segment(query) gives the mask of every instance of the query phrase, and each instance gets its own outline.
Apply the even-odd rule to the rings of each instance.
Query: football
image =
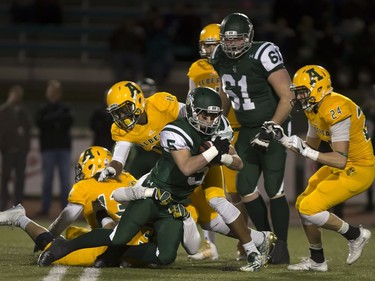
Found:
[[[212,142],[210,141],[206,141],[204,142],[203,142],[199,148],[199,149],[201,153],[205,151],[211,147],[212,146],[213,146]]]

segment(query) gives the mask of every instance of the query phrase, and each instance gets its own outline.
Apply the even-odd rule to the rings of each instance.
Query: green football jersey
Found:
[[[152,170],[149,179],[151,182],[151,186],[156,186],[170,192],[173,198],[178,201],[186,199],[198,185],[202,184],[204,178],[208,171],[208,167],[203,168],[202,170],[186,177],[180,170],[174,160],[171,154],[171,150],[189,149],[193,157],[201,153],[199,149],[203,142],[208,141],[218,136],[231,140],[233,136],[233,132],[227,119],[223,116],[220,125],[219,130],[212,136],[207,135],[200,133],[189,124],[186,118],[181,118],[166,125],[160,134],[160,143],[163,149],[162,156]]]
[[[237,119],[242,126],[249,127],[260,127],[265,120],[270,120],[273,116],[277,106],[279,98],[267,80],[270,74],[276,70],[284,68],[283,59],[278,47],[270,42],[253,42],[251,48],[243,55],[237,59],[230,59],[223,51],[220,45],[215,49],[211,59],[211,63],[219,75],[221,79],[223,89],[229,97],[235,112]]]

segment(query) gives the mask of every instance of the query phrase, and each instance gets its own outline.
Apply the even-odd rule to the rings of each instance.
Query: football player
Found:
[[[223,103],[224,114],[227,114],[231,106],[233,107],[236,117],[240,125],[238,138],[235,145],[239,155],[244,160],[244,168],[238,172],[236,188],[255,227],[259,230],[270,231],[271,227],[268,217],[267,206],[258,189],[259,176],[263,173],[265,190],[270,200],[270,215],[272,223],[272,228],[278,239],[271,255],[270,262],[276,264],[288,264],[290,259],[287,244],[289,220],[289,205],[284,192],[284,172],[287,153],[284,147],[276,142],[269,142],[273,138],[265,128],[265,123],[270,122],[282,125],[286,132],[289,122],[289,114],[292,108],[289,102],[292,98],[290,90],[290,77],[284,65],[282,56],[277,46],[270,42],[261,42],[253,41],[254,32],[253,25],[247,16],[241,13],[231,13],[222,20],[220,27],[220,37],[221,43],[215,50],[210,61],[221,80],[220,90]]]
[[[185,116],[185,104],[179,103],[176,97],[166,92],[157,92],[145,100],[142,90],[136,83],[129,81],[123,81],[113,85],[108,93],[107,101],[109,113],[113,116],[114,123],[112,126],[112,137],[116,142],[113,158],[108,167],[105,168],[100,175],[99,181],[104,181],[117,175],[123,168],[128,156],[130,147],[134,144],[139,145],[147,151],[155,150],[160,152],[160,133],[162,128],[168,123]],[[238,238],[243,245],[251,241],[251,232],[247,227],[245,222],[242,216],[236,207],[229,203],[224,194],[220,166],[213,166],[208,176],[212,185],[206,186],[203,191],[201,186],[190,195],[192,203],[187,206],[189,212],[195,220],[199,222],[202,228],[215,231],[226,235]],[[276,239],[272,232],[265,232],[256,240],[257,246],[266,241],[266,244],[273,244]],[[227,134],[227,138],[232,139],[232,129]],[[219,171],[213,173],[216,177],[209,176],[215,170]],[[262,254],[268,255],[266,252],[262,251]]]
[[[36,244],[38,249],[43,250],[50,244],[54,238],[60,236],[66,228],[66,238],[71,239],[91,230],[70,225],[82,214],[91,229],[103,227],[112,229],[124,211],[124,206],[114,200],[112,194],[117,188],[125,186],[132,186],[136,183],[136,179],[128,173],[123,172],[117,180],[112,179],[105,183],[97,181],[99,174],[109,163],[112,159],[112,153],[103,147],[96,146],[92,146],[83,151],[76,165],[75,172],[75,179],[76,183],[73,185],[68,198],[68,203],[55,221],[49,226],[48,230],[28,218],[22,205],[18,205],[6,211],[0,213],[0,225],[11,225],[19,227],[26,231]],[[73,253],[55,262],[58,264],[82,266],[92,266],[97,256],[104,252],[107,247],[97,247],[99,248],[85,249]],[[153,233],[150,227],[145,227],[139,232],[129,244],[134,245],[148,242],[148,238]],[[94,209],[96,202],[98,205],[98,217]]]
[[[193,63],[190,67],[187,75],[189,78],[189,91],[191,91],[197,87],[205,86],[219,91],[220,85],[220,78],[212,66],[209,61],[210,57],[216,46],[220,44],[220,24],[213,23],[204,27],[200,33],[199,44],[199,51],[201,58]],[[222,169],[224,174],[225,186],[225,190],[232,203],[240,209],[243,214],[244,218],[247,218],[247,213],[243,209],[243,205],[241,204],[241,200],[236,191],[236,171],[228,169],[225,165]],[[199,260],[209,258],[214,260],[218,258],[218,252],[215,243],[215,232],[203,230],[203,232],[205,239],[205,247],[198,253],[189,257],[190,259]],[[223,182],[217,182],[217,180],[222,178],[220,169],[215,169],[206,177],[205,186],[214,186],[218,184],[223,187]],[[228,119],[234,132],[234,137],[231,143],[234,144],[237,139],[238,131],[240,126],[234,114],[233,109],[230,109],[228,115]],[[238,253],[237,260],[246,258],[247,257],[240,254],[244,253],[240,247]]]
[[[122,172],[117,180],[110,179],[106,182],[98,182],[99,173],[108,165],[112,158],[112,154],[107,149],[97,146],[92,146],[83,151],[76,165],[75,174],[75,178],[76,182],[71,189],[68,199],[69,203],[54,222],[50,225],[49,230],[43,227],[26,217],[25,211],[22,205],[18,205],[6,211],[0,213],[0,225],[10,225],[19,227],[26,231],[36,244],[38,249],[43,250],[47,247],[54,238],[59,236],[66,228],[66,238],[69,240],[88,232],[92,229],[100,227],[112,229],[116,226],[127,204],[126,200],[122,200],[121,204],[115,200],[114,196],[115,192],[119,187],[126,188],[136,185],[136,180],[130,173]],[[61,259],[56,261],[55,264],[82,266],[93,266],[98,267],[94,263],[97,257],[105,251],[108,247],[98,247],[96,248],[83,249],[72,253]],[[194,221],[191,217],[183,221],[184,233],[183,241],[182,245],[189,254],[193,254],[198,251],[200,240],[199,234]],[[136,245],[147,243],[152,235],[152,226],[144,226],[127,245]],[[70,226],[82,213],[90,229],[74,226]],[[151,194],[157,197],[157,190],[151,190]]]
[[[375,177],[375,158],[371,141],[365,122],[365,117],[360,107],[348,98],[333,91],[329,72],[323,67],[316,65],[306,65],[295,73],[291,87],[294,97],[291,101],[292,106],[298,110],[303,110],[308,120],[308,130],[305,142],[296,135],[289,137],[285,136],[280,126],[271,125],[270,128],[279,128],[273,131],[275,139],[286,147],[299,154],[324,165],[314,174],[310,178],[307,186],[303,193],[299,195],[296,201],[296,208],[309,243],[310,257],[302,262],[288,266],[288,270],[301,271],[328,271],[328,266],[323,251],[323,246],[320,228],[331,230],[339,233],[348,240],[349,252],[346,263],[350,265],[357,261],[360,257],[364,247],[371,237],[371,232],[361,226],[352,226],[327,210],[367,190],[373,182]],[[331,152],[318,152],[321,141],[328,142],[332,148]]]
[[[166,125],[160,134],[160,144],[163,150],[162,157],[151,171],[140,184],[145,187],[154,188],[156,187],[171,193],[171,200],[162,204],[152,196],[130,202],[118,225],[114,231],[102,229],[96,229],[73,240],[68,241],[60,240],[55,240],[51,247],[42,253],[39,260],[39,265],[45,266],[67,254],[77,249],[102,245],[121,246],[126,244],[139,229],[149,221],[153,221],[158,245],[151,243],[143,244],[142,258],[145,263],[160,264],[170,264],[175,260],[179,244],[182,238],[182,224],[180,218],[185,217],[188,213],[183,205],[195,188],[202,183],[208,171],[208,164],[224,165],[237,170],[242,168],[242,162],[229,142],[227,134],[231,131],[228,121],[222,117],[221,101],[216,91],[206,87],[201,87],[188,94],[186,105],[187,116]],[[257,271],[263,266],[265,261],[252,240],[243,245],[248,255],[248,264],[240,269],[246,271]],[[202,153],[201,146],[209,140],[212,145]]]

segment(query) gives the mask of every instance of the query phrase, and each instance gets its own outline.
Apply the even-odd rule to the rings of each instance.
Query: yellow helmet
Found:
[[[97,146],[91,146],[83,151],[80,156],[78,161],[75,167],[75,181],[77,182],[84,179],[88,179],[94,177],[97,173],[101,171],[111,162],[112,158],[112,153],[107,149],[103,147]]]
[[[133,82],[129,81],[122,81],[113,85],[110,89],[107,94],[107,110],[111,115],[116,125],[120,128],[124,130],[129,131],[133,129],[137,122],[140,116],[144,112],[145,106],[145,100],[144,95],[139,85]]]
[[[211,47],[220,44],[220,25],[215,23],[214,24],[210,24],[204,27],[201,32],[200,35],[199,44],[199,48],[200,56],[203,58],[209,58],[212,53],[214,48]]]
[[[326,95],[330,94],[333,90],[331,83],[330,75],[328,71],[324,68],[320,66],[316,65],[306,65],[298,70],[295,74],[290,89],[294,93],[295,97],[291,102],[292,106],[299,110],[310,110],[323,99]]]

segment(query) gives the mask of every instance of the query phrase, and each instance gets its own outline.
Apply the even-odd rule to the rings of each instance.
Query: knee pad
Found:
[[[226,236],[229,234],[230,230],[226,223],[225,223],[223,219],[220,215],[218,216],[209,222],[207,223],[201,224],[201,228],[205,230],[211,231],[222,234]]]
[[[313,215],[300,214],[302,223],[306,225],[313,224],[318,226],[322,226],[328,221],[330,213],[328,211],[324,211]]]
[[[210,206],[218,212],[221,216],[225,223],[226,224],[230,224],[238,218],[240,214],[240,211],[234,206],[225,198],[220,197],[216,197],[209,200],[209,202]]]

